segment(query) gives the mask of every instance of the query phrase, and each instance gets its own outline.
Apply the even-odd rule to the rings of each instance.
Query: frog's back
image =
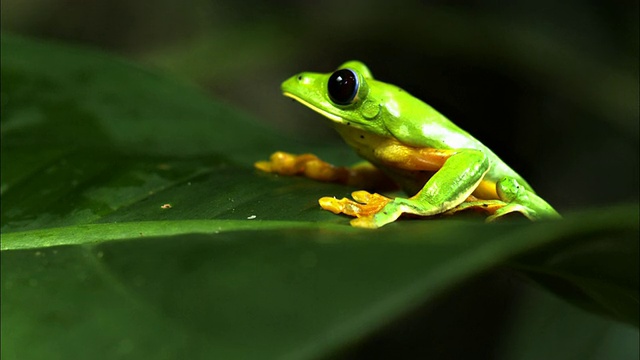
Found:
[[[490,165],[490,170],[485,176],[486,180],[496,182],[507,176],[514,178],[529,190],[533,191],[530,185],[518,174],[505,163],[491,150],[471,135],[456,125],[426,103],[412,101],[413,106],[405,111],[402,116],[392,120],[388,127],[390,132],[401,142],[407,145],[419,147],[442,149],[474,149],[482,151],[489,159]],[[394,125],[393,121],[401,122]]]

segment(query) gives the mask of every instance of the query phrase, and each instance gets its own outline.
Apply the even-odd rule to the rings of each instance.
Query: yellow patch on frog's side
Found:
[[[496,182],[487,180],[482,180],[478,186],[472,194],[479,199],[487,200],[500,199],[496,191]]]

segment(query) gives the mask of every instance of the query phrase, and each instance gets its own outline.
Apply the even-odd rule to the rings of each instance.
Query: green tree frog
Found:
[[[363,190],[352,192],[352,199],[329,197],[318,199],[322,209],[355,217],[350,222],[355,227],[377,228],[394,221],[404,214],[423,216],[454,213],[468,209],[479,209],[491,215],[486,220],[491,221],[512,212],[519,212],[531,220],[561,217],[554,209],[534,192],[530,185],[487,147],[428,105],[396,86],[375,80],[367,67],[359,61],[348,61],[332,73],[303,72],[284,81],[281,87],[285,96],[292,98],[327,118],[342,137],[366,162],[349,167],[334,166],[311,154],[296,155],[283,152],[275,152],[268,161],[259,161],[255,165],[259,170],[284,175],[302,175],[316,180],[338,182],[355,186],[369,187],[387,184],[391,180],[402,188],[410,197],[389,197]]]

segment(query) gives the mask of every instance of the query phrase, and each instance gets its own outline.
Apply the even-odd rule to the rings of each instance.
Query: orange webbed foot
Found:
[[[363,190],[352,192],[352,200],[347,198],[337,199],[333,197],[324,197],[319,199],[319,203],[322,208],[337,214],[343,213],[343,214],[355,217],[369,217],[379,212],[383,207],[389,203],[392,199],[376,193],[370,193]]]

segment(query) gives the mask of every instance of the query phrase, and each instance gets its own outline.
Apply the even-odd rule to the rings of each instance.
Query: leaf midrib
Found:
[[[141,221],[121,223],[95,224],[89,224],[14,232],[5,233],[1,234],[1,239],[0,251],[11,250],[40,248],[63,245],[73,245],[108,241],[161,236],[168,236],[191,233],[215,234],[222,232],[248,230],[307,229],[331,229],[351,232],[359,230],[343,225],[322,223],[306,221],[286,221],[238,220],[181,220]]]

